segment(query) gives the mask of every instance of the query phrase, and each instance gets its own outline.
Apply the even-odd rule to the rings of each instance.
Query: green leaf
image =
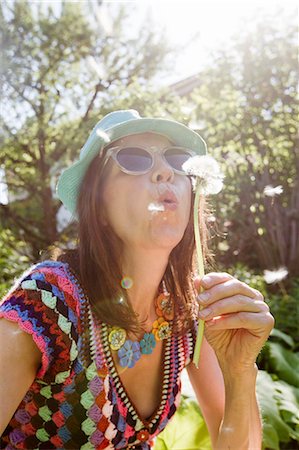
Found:
[[[199,450],[212,450],[209,434],[200,410],[196,401],[182,396],[180,405],[171,422],[167,425],[165,429],[157,438],[154,450]]]
[[[299,388],[290,385],[283,381],[275,381],[275,388],[277,392],[276,396],[279,406],[280,410],[284,410],[290,412],[294,417],[293,419],[294,423],[299,423]]]
[[[283,332],[275,328],[274,327],[270,334],[271,337],[279,338],[281,340],[285,343],[292,348],[294,347],[294,341],[291,336],[290,336]]]
[[[292,428],[285,423],[281,418],[279,408],[276,400],[277,392],[275,387],[276,383],[268,373],[264,371],[259,371],[257,379],[257,395],[263,418],[263,441],[265,448],[278,449],[280,448],[276,445],[276,440],[275,433],[277,434],[279,441],[286,442],[290,442],[290,434],[292,434]]]
[[[299,386],[299,372],[294,369],[299,367],[299,358],[297,354],[293,353],[289,350],[285,349],[281,344],[274,342],[269,342],[268,344],[269,356],[270,368],[283,380],[295,386]]]
[[[268,423],[264,423],[263,426],[263,437],[264,435],[263,442],[263,449],[267,449],[280,450],[279,443],[279,438],[277,433],[275,429],[272,425]]]

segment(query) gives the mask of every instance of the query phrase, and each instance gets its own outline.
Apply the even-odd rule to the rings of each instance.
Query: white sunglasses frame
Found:
[[[149,148],[138,145],[132,146],[118,146],[112,147],[107,150],[104,158],[105,158],[103,166],[104,167],[108,161],[111,156],[114,161],[120,169],[123,172],[130,175],[142,175],[148,173],[153,168],[154,164],[154,160],[153,155],[155,152],[150,150]],[[117,156],[120,151],[128,148],[139,148],[147,152],[152,158],[151,166],[145,170],[141,171],[131,171],[123,167],[117,159]],[[197,154],[193,151],[184,147],[178,146],[171,146],[165,148],[160,152],[164,160],[171,168],[174,172],[180,175],[187,175],[183,170],[179,170],[170,165],[164,156],[164,153],[168,150],[172,149],[183,150],[190,155],[190,158]]]

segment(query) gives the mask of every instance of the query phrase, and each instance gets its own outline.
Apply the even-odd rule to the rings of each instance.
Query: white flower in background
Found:
[[[266,282],[266,283],[271,284],[279,282],[286,278],[288,274],[288,270],[284,267],[281,267],[276,270],[271,271],[269,270],[265,270],[264,273],[264,278]]]
[[[266,185],[263,191],[264,195],[270,197],[274,197],[283,193],[283,187],[280,185],[274,187],[271,185]]]
[[[199,186],[201,191],[204,195],[215,194],[220,192],[223,186],[223,180],[224,176],[221,171],[219,165],[216,160],[212,157],[207,155],[201,156],[197,155],[188,159],[183,165],[182,167],[186,174],[192,176],[192,185],[195,192]]]

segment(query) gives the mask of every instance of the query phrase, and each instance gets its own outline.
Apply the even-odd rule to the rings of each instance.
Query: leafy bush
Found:
[[[299,417],[298,412],[299,393],[297,388],[281,380],[274,380],[271,375],[264,371],[259,371],[257,383],[257,394],[262,414],[263,426],[263,449],[272,449],[276,450],[287,449],[296,449],[299,437],[298,430],[296,432],[295,428],[298,424]]]
[[[264,433],[263,448],[268,449],[280,450],[285,449],[289,450],[298,448],[299,440],[299,377],[298,373],[299,363],[299,354],[294,352],[295,344],[292,338],[279,330],[274,329],[259,358],[259,366],[266,370],[259,370],[257,385],[257,392],[263,419],[263,429]]]
[[[26,253],[27,251],[27,246],[24,241],[18,240],[9,229],[0,229],[0,241],[2,245],[0,245],[0,300],[9,289],[10,289],[14,282],[14,279],[18,278],[22,273],[25,270],[29,267],[29,258]]]
[[[295,349],[299,348],[298,318],[299,317],[298,313],[299,313],[298,307],[299,303],[299,279],[294,279],[288,292],[283,294],[275,293],[270,293],[267,302],[274,317],[275,317],[276,327],[278,329],[292,337],[295,343]]]

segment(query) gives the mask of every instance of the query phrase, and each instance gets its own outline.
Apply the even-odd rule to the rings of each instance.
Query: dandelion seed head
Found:
[[[223,186],[223,180],[224,176],[221,172],[220,166],[214,158],[208,155],[201,156],[197,155],[188,159],[183,165],[182,167],[186,174],[191,176],[193,189],[195,192],[199,185],[202,193],[206,195],[211,194],[216,194],[220,192]]]
[[[266,283],[271,284],[276,283],[283,280],[284,279],[288,276],[288,271],[285,267],[281,267],[276,270],[271,271],[269,270],[265,270],[264,273],[264,278],[266,282]]]

